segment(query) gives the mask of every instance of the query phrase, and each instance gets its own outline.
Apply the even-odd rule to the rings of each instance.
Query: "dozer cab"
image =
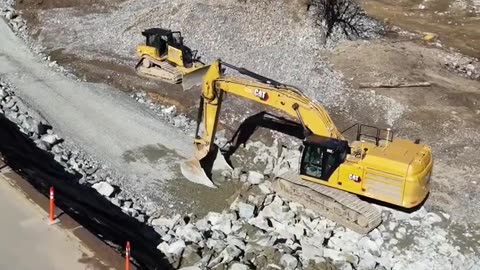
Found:
[[[158,28],[150,28],[141,33],[146,39],[145,45],[139,45],[137,48],[137,53],[140,58],[135,68],[137,73],[141,76],[173,84],[177,84],[182,82],[183,75],[190,73],[198,69],[204,65],[197,56],[197,51],[193,51],[188,47],[184,45],[183,37],[179,31],[174,31]],[[184,85],[185,90],[190,86]]]

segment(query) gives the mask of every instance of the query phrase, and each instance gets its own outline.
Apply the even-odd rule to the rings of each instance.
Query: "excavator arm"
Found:
[[[247,70],[217,60],[206,68],[202,83],[201,102],[199,110],[197,131],[195,138],[195,143],[197,150],[192,160],[182,167],[182,171],[189,180],[199,174],[200,161],[206,157],[212,150],[223,98],[224,94],[230,94],[268,106],[274,109],[279,110],[298,120],[303,126],[306,133],[339,139],[343,139],[342,134],[338,131],[330,117],[323,106],[305,95],[299,90],[293,87],[282,84]],[[223,67],[229,68],[235,70],[246,77],[224,75]],[[205,184],[212,187],[210,180],[205,179],[206,174],[202,173],[203,180],[193,180],[193,182]],[[199,126],[203,122],[203,130],[201,133]],[[193,171],[198,173],[191,173]]]

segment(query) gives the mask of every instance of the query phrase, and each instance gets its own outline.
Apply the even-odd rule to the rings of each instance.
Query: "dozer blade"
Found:
[[[232,170],[232,167],[228,163],[223,155],[215,145],[214,151],[208,152],[208,147],[201,148],[196,151],[193,158],[182,163],[181,166],[181,171],[184,176],[190,181],[194,183],[201,184],[212,188],[216,188],[216,185],[211,181],[210,176],[212,170]]]
[[[189,90],[195,87],[201,86],[202,82],[203,82],[203,78],[206,72],[208,71],[209,65],[207,65],[188,73],[184,74],[182,80],[182,86],[184,91]]]

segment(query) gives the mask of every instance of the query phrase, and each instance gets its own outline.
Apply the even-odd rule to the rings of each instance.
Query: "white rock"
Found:
[[[249,219],[254,216],[255,206],[241,202],[238,204],[239,214],[240,218]]]
[[[237,167],[233,169],[232,173],[231,177],[232,175],[232,179],[236,180],[240,179],[240,177],[242,174],[242,169],[241,167]]]
[[[301,253],[302,260],[307,263],[309,260],[313,260],[317,263],[324,261],[323,257],[324,253],[323,252],[323,248],[319,248],[302,240],[300,242],[302,248]]]
[[[428,213],[428,212],[424,206],[422,206],[422,207],[413,213],[413,216],[420,218],[420,219],[425,217]]]
[[[41,130],[41,126],[42,126],[39,122],[34,119],[30,117],[28,117],[22,122],[22,126],[27,130],[30,132],[40,135]]]
[[[241,255],[241,250],[235,246],[231,245],[229,245],[220,253],[218,257],[209,262],[208,267],[214,268],[219,265],[222,264],[226,264],[230,262],[236,258]]]
[[[178,214],[172,218],[168,218],[162,217],[153,219],[151,222],[152,226],[164,226],[170,229],[171,229],[178,220],[180,217],[180,215]]]
[[[277,239],[277,237],[272,235],[266,235],[259,237],[257,241],[256,240],[256,244],[260,246],[267,247],[273,246],[275,242]]]
[[[381,239],[382,237],[382,236],[379,230],[377,229],[372,230],[368,235],[374,240],[374,241],[378,239]]]
[[[114,187],[113,187],[108,183],[103,181],[92,185],[92,189],[93,188],[97,190],[97,192],[106,197],[110,197],[113,193],[114,191]]]
[[[167,255],[168,250],[169,246],[167,242],[161,242],[157,247],[157,249],[161,251],[163,253]]]
[[[391,213],[393,218],[398,221],[406,220],[410,219],[413,214],[411,214],[401,211],[388,208],[384,207],[383,209],[386,211]]]
[[[252,218],[247,221],[250,224],[256,227],[266,231],[271,230],[270,226],[269,226],[267,221],[265,218],[258,216],[253,218]]]
[[[41,150],[48,151],[50,149],[50,145],[47,143],[43,141],[38,139],[39,140],[35,140],[34,142],[38,148],[43,149]]]
[[[298,239],[302,238],[305,234],[305,228],[302,224],[298,223],[293,226],[289,226],[286,228],[287,232],[292,234],[295,235],[296,239]],[[323,236],[316,234],[314,234],[316,235],[311,238],[316,237],[315,240],[315,241],[319,241],[321,238],[321,242],[323,242]]]
[[[177,106],[173,105],[172,106],[165,108],[161,110],[162,113],[168,115],[174,115],[176,112],[176,107]]]
[[[210,212],[206,215],[205,219],[212,225],[216,225],[221,222],[223,218],[222,215],[222,214],[215,212]]]
[[[360,247],[370,253],[378,253],[378,247],[375,241],[372,240],[367,237],[363,237],[359,240],[358,245]]]
[[[338,270],[353,270],[353,268],[350,263],[346,262],[340,262],[338,265],[338,263],[334,265],[336,266]]]
[[[398,224],[396,222],[390,221],[388,227],[389,230],[392,231],[395,229]]]
[[[292,210],[293,211],[298,213],[300,211],[304,209],[304,206],[302,204],[295,202],[291,201],[293,202],[289,202],[289,206]]]
[[[270,181],[266,181],[258,185],[259,188],[263,194],[268,194],[272,193],[272,183]]]
[[[284,205],[283,206],[283,201],[277,196],[276,196],[272,203],[264,207],[263,210],[258,214],[266,218],[272,218],[278,221],[283,222],[288,224],[288,222],[289,222],[294,218],[295,214],[293,211],[289,211],[289,207]]]
[[[247,174],[247,181],[252,184],[257,185],[263,182],[264,180],[264,175],[260,173],[253,171],[249,171]]]
[[[226,241],[228,245],[233,245],[237,247],[242,250],[245,250],[246,246],[245,242],[241,239],[233,236],[232,235],[228,235]]]
[[[270,204],[274,201],[275,197],[276,197],[275,194],[268,194],[265,198],[263,202],[263,205],[264,207]]]
[[[184,240],[190,242],[197,243],[203,240],[203,235],[191,224],[186,224],[188,225],[182,227],[178,227],[176,231],[176,234]]]
[[[195,226],[201,231],[206,231],[210,229],[211,227],[211,226],[206,219],[200,219],[195,222]]]
[[[162,238],[163,241],[168,243],[169,242],[174,238],[171,234],[165,234],[166,235],[162,236],[161,240]]]
[[[333,249],[328,248],[324,248],[323,251],[323,256],[326,257],[330,258],[334,261],[346,261],[354,264],[358,263],[358,258],[354,255],[346,252],[340,251]]]
[[[293,270],[297,267],[298,263],[298,262],[297,258],[296,258],[290,254],[285,254],[281,257],[280,261],[281,265],[285,268],[282,269],[289,270]]]
[[[211,238],[214,239],[222,240],[226,238],[226,234],[221,231],[217,230],[215,230],[213,229],[211,234]]]
[[[228,235],[229,234],[232,232],[232,221],[229,219],[221,219],[217,224],[212,226],[212,230],[217,230],[221,231],[226,234]]]
[[[442,222],[442,218],[438,215],[432,212],[429,212],[425,217],[423,221],[424,224],[430,225],[436,223]]]
[[[178,269],[181,270],[202,270],[200,267],[196,266],[188,266],[190,267],[185,267]]]
[[[240,263],[236,263],[238,262],[234,263],[229,267],[229,270],[246,270],[250,269],[247,265]]]
[[[357,270],[370,270],[374,269],[376,265],[376,261],[374,257],[370,254],[367,253],[361,258],[359,264],[358,262]]]
[[[185,248],[186,246],[184,241],[182,240],[177,240],[177,241],[170,244],[167,250],[168,255],[169,254],[172,254],[178,256],[180,256]]]
[[[52,145],[56,143],[57,141],[58,143],[59,137],[57,135],[53,134],[45,134],[43,135],[42,135],[40,139],[43,141]]]

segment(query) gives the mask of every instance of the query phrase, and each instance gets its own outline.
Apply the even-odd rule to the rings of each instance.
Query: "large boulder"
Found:
[[[97,192],[106,197],[110,197],[114,192],[115,190],[113,186],[112,187],[109,183],[102,181],[104,182],[95,183],[97,184],[92,185],[93,188],[97,190]]]
[[[293,270],[297,268],[298,262],[297,258],[290,254],[285,254],[281,257],[280,262],[281,264],[285,270]]]
[[[255,209],[255,205],[254,207],[253,205],[241,202],[239,202],[238,205],[239,217],[245,219],[249,219],[253,217]]]
[[[247,174],[247,181],[252,184],[255,185],[257,185],[263,182],[264,180],[264,175],[260,173],[253,171],[249,171]]]

